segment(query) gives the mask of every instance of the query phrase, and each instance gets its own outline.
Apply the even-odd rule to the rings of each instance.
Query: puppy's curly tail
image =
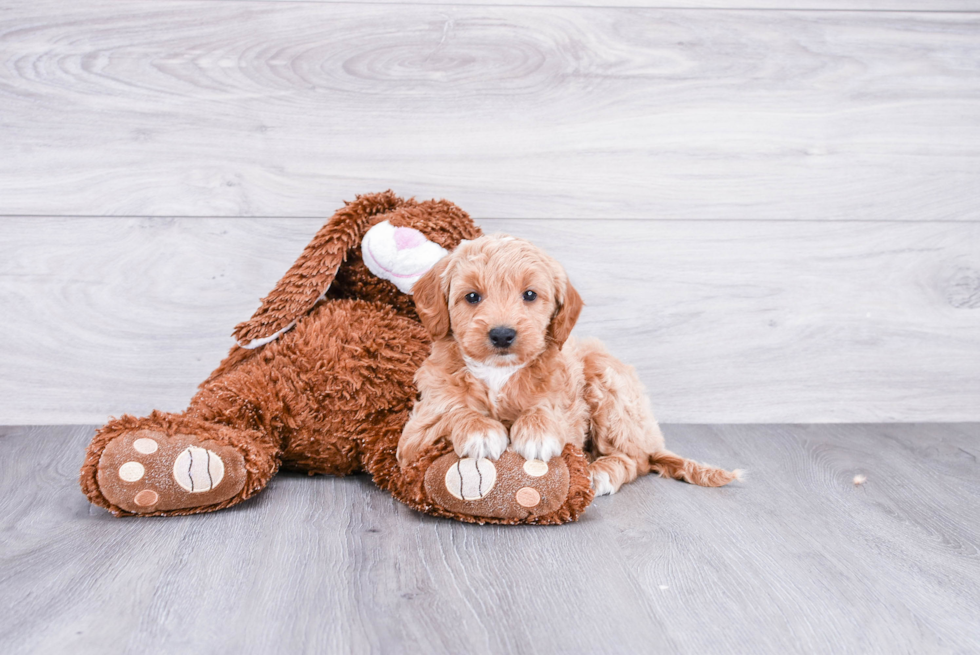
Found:
[[[657,472],[663,477],[667,477],[706,487],[714,487],[723,486],[735,480],[743,479],[744,471],[739,469],[729,471],[713,466],[700,463],[687,459],[669,451],[663,450],[650,455],[649,459],[652,470]]]

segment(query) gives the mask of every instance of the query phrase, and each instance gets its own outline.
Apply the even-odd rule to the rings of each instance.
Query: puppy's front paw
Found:
[[[519,443],[514,443],[513,450],[527,460],[540,460],[547,462],[562,453],[563,445],[560,440],[552,436],[543,436],[538,438],[526,440]]]
[[[512,449],[527,460],[541,460],[546,462],[561,454],[564,444],[561,440],[554,436],[544,429],[537,429],[526,423],[516,423],[511,431]]]
[[[464,433],[452,436],[455,453],[462,458],[468,457],[477,459],[486,458],[493,460],[497,460],[507,448],[509,440],[506,430],[499,422],[488,419],[485,423],[473,423]]]
[[[616,492],[608,473],[600,471],[590,473],[591,480],[593,489],[596,496],[610,495]]]
[[[418,460],[426,449],[431,448],[440,436],[431,426],[422,421],[411,418],[407,423],[397,445],[396,458],[400,467],[405,468]]]

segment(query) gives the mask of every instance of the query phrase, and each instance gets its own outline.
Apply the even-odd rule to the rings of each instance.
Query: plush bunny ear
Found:
[[[363,236],[375,216],[390,211],[406,203],[389,190],[383,193],[362,195],[335,213],[326,225],[315,235],[294,264],[279,281],[271,293],[263,299],[260,307],[251,319],[236,326],[233,336],[241,346],[247,349],[257,348],[276,339],[280,335],[293,327],[298,319],[305,315],[326,293],[347,253]]]
[[[568,338],[579,316],[584,304],[582,299],[566,276],[560,285],[556,299],[558,306],[551,323],[550,328],[552,339],[561,347]]]
[[[443,339],[449,335],[451,325],[448,307],[448,280],[446,274],[452,255],[450,254],[443,258],[417,280],[413,287],[413,297],[418,315],[423,325],[434,340]]]

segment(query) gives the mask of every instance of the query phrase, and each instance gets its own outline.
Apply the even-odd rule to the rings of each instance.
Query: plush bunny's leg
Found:
[[[364,436],[364,450],[372,454],[364,463],[380,487],[389,491],[399,500],[417,510],[434,515],[474,523],[521,524],[559,524],[577,520],[593,499],[586,455],[579,449],[568,444],[562,453],[550,461],[528,460],[508,449],[495,462],[488,459],[458,458],[448,441],[440,441],[414,462],[403,468],[396,461],[396,447],[407,413],[393,413],[384,425],[379,425]]]
[[[108,509],[116,515],[170,515],[206,512],[235,504],[261,490],[278,468],[278,449],[259,431],[216,424],[185,415],[175,415],[156,412],[145,418],[127,416],[111,421],[99,430],[89,447],[81,475],[82,488],[92,502]]]
[[[585,471],[585,460],[581,452],[568,447],[565,452],[547,462],[540,460],[528,460],[508,449],[498,460],[461,458],[454,453],[448,453],[438,458],[429,466],[425,476],[425,488],[430,499],[456,518],[469,521],[512,523],[562,523],[576,518],[592,498]]]

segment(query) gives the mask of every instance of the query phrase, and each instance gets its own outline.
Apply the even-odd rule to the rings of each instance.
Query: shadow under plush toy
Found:
[[[440,443],[408,467],[400,468],[395,457],[398,441],[416,396],[413,376],[430,352],[430,337],[418,319],[410,294],[415,281],[464,239],[476,239],[482,233],[467,214],[450,202],[404,200],[389,192],[361,196],[338,211],[317,234],[252,317],[233,331],[238,344],[199,388],[188,409],[179,415],[155,411],[145,418],[122,416],[99,429],[89,446],[81,474],[81,487],[91,501],[117,515],[169,516],[208,512],[234,505],[260,492],[280,468],[337,476],[366,470],[378,486],[409,506],[429,514],[473,522],[557,524],[576,520],[593,499],[586,456],[572,445],[544,466],[508,451],[498,461],[458,459],[449,443]]]

